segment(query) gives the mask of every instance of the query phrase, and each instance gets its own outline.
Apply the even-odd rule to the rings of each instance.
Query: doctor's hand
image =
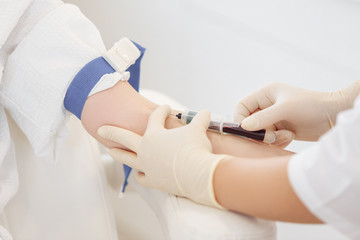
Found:
[[[268,133],[273,133],[276,137],[276,141],[272,144],[287,145],[294,137],[298,140],[311,141],[315,141],[335,124],[338,113],[351,107],[360,90],[360,80],[343,89],[336,92],[320,92],[312,91],[280,83],[271,83],[258,91],[245,98],[238,103],[235,116],[235,120],[242,123],[242,127],[247,130],[253,131],[266,128]]]
[[[110,150],[110,154],[114,159],[139,171],[136,176],[137,181],[142,185],[146,187],[155,188],[180,196],[188,197],[196,202],[210,206],[222,208],[217,202],[214,195],[213,184],[213,175],[217,164],[227,156],[223,155],[217,155],[212,153],[212,147],[207,137],[206,133],[210,120],[210,113],[207,111],[200,111],[189,124],[180,128],[170,129],[164,129],[164,123],[170,112],[170,106],[161,106],[151,114],[144,137],[130,131],[112,126],[103,126],[98,130],[98,134],[102,137],[125,146],[135,152],[130,152],[125,150],[114,148]]]

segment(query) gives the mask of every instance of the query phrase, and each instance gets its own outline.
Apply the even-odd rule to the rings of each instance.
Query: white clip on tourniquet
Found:
[[[117,72],[121,73],[125,71],[140,57],[141,53],[137,47],[127,38],[122,38],[121,40],[114,44],[114,46],[104,54],[104,58]]]
[[[131,65],[135,63],[136,60],[140,57],[141,53],[137,47],[136,47],[132,41],[127,38],[122,38],[121,40],[114,44],[115,45],[102,56],[108,63],[116,72],[104,75],[92,89],[88,96],[90,96],[101,91],[111,88],[119,81],[128,81],[130,77],[130,73],[126,71]]]

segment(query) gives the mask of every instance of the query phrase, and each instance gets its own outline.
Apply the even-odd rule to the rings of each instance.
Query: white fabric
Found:
[[[15,157],[5,114],[3,107],[0,104],[0,212],[1,212],[9,200],[15,193],[17,191],[18,183],[18,174],[16,168]],[[4,45],[6,41],[26,9],[31,2],[30,0],[26,1],[13,1],[10,0],[6,1],[0,1],[0,73],[0,84],[1,84],[4,68],[4,64],[6,60],[7,54],[3,54],[5,48]],[[0,226],[0,239],[11,239],[11,237],[7,230]]]
[[[119,73],[117,72],[113,72],[115,73],[106,74],[101,77],[101,78],[93,88],[89,94],[88,96],[90,96],[106,89],[111,88],[117,83],[120,81],[128,81],[130,77],[130,73],[128,72]]]
[[[0,30],[1,28],[0,37],[0,48],[1,48],[10,34],[13,30],[22,15],[32,1],[32,0],[15,1],[9,0],[3,0],[1,1],[0,2],[0,9],[1,13],[0,18],[1,19],[0,24]]]
[[[104,74],[101,78],[93,88],[88,96],[90,96],[94,94],[112,87],[119,81],[128,81],[130,77],[130,72],[126,71],[130,65],[134,64],[139,57],[141,53],[134,44],[127,38],[123,38],[115,44],[112,48],[105,52],[103,58],[117,71],[110,74]]]
[[[226,239],[237,240],[276,240],[276,226],[274,222],[254,218],[244,215],[229,211],[225,211],[207,206],[197,204],[188,199],[180,197],[157,190],[143,187],[136,182],[134,175],[131,175],[129,179],[130,186],[134,188],[149,205],[154,211],[158,218],[164,233],[167,239],[176,240],[200,240],[204,239],[209,240],[222,240]]]
[[[14,195],[17,189],[18,185],[18,175],[16,169],[16,163],[17,162],[13,161],[14,153],[12,142],[11,142],[7,123],[5,113],[1,107],[0,110],[0,121],[5,124],[0,125],[0,184],[0,212],[2,211],[8,201],[9,201],[10,197]]]
[[[0,227],[0,239],[3,240],[10,240],[14,239],[12,237],[6,229],[1,226]]]
[[[51,161],[46,158],[36,156],[24,133],[18,128],[13,120],[9,119],[10,129],[14,140],[19,174],[19,190],[5,208],[2,214],[4,218],[3,226],[10,232],[15,240],[77,240],[81,239],[92,240],[106,239],[113,240],[118,240],[114,216],[113,206],[109,203],[108,187],[99,153],[97,144],[83,128],[80,122],[75,116],[71,116],[67,122],[59,131],[55,143],[56,147],[53,154],[56,161]]]
[[[122,73],[127,70],[130,66],[136,62],[136,60],[140,57],[141,53],[139,49],[136,46],[131,40],[125,37],[124,37],[114,44],[114,46],[106,52],[103,56],[104,59],[110,64],[112,68],[116,70],[117,72]]]
[[[337,123],[335,127],[321,138],[318,144],[294,156],[290,161],[288,168],[288,174],[292,185],[296,193],[308,208],[317,216],[325,222],[330,224],[343,233],[353,239],[360,239],[360,207],[359,203],[360,199],[360,149],[359,145],[360,125],[360,99],[358,98],[353,109],[340,113],[337,119]]]
[[[102,54],[105,50],[102,40],[95,26],[83,16],[77,7],[67,4],[58,4],[55,8],[45,14],[22,39],[7,59],[0,89],[0,101],[8,110],[11,116],[24,132],[38,155],[45,155],[51,153],[54,142],[54,137],[58,129],[65,119],[65,110],[63,106],[63,100],[68,86],[75,75],[85,64]]]
[[[12,142],[10,136],[8,125],[5,114],[4,110],[0,105],[0,214],[8,202],[14,195],[18,188],[18,174],[15,159],[15,155]],[[5,228],[2,227],[0,222],[0,239],[11,239],[10,235]]]
[[[6,25],[5,29],[10,26],[9,32],[5,31],[1,27],[1,36],[3,37],[5,36],[5,41],[1,44],[0,51],[0,56],[1,64],[5,65],[7,58],[11,53],[14,49],[23,39],[34,27],[47,13],[57,7],[61,2],[60,0],[33,0],[29,1],[25,0],[21,1],[8,1],[2,0],[1,2],[3,5],[0,11],[2,13],[1,17],[5,19],[10,18],[14,21],[12,22],[6,22],[7,27]],[[15,13],[12,11],[8,11],[8,9],[15,8],[21,9],[21,13]]]
[[[81,67],[91,60],[101,55],[105,49],[96,27],[82,15],[76,7],[57,0],[42,0],[26,1],[0,0],[0,7],[0,123],[0,209],[2,216],[0,223],[0,239],[12,239],[6,229],[18,240],[77,239],[117,239],[117,235],[112,211],[107,203],[107,190],[96,148],[77,120],[77,125],[69,126],[69,131],[64,127],[65,115],[63,100],[67,86]],[[8,123],[4,109],[9,113],[16,123],[11,120],[11,131],[9,132]],[[18,177],[16,161],[20,172],[20,189],[13,199],[8,203],[18,188]]]

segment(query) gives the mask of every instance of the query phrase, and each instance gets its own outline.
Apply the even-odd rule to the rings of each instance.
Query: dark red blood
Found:
[[[262,141],[264,140],[265,134],[265,130],[251,131],[244,130],[241,126],[237,127],[223,127],[223,132],[227,133],[241,136],[257,140]]]

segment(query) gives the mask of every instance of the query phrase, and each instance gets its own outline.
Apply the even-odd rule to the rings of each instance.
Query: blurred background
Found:
[[[126,36],[146,47],[147,51],[142,64],[141,88],[156,90],[169,96],[191,109],[199,110],[206,108],[215,113],[232,115],[236,104],[240,99],[268,83],[278,81],[314,90],[325,91],[337,90],[360,78],[360,0],[255,0],[251,1],[239,0],[130,0],[66,0],[79,6],[84,13],[99,29],[108,48],[121,38]],[[278,223],[278,240],[347,239],[328,226],[316,226]],[[162,239],[155,217],[149,212],[149,218],[136,219],[136,214],[132,213],[135,221],[148,227],[148,239]],[[294,151],[299,151],[313,143],[294,142],[287,149]],[[138,211],[146,211],[146,207],[141,206]]]

